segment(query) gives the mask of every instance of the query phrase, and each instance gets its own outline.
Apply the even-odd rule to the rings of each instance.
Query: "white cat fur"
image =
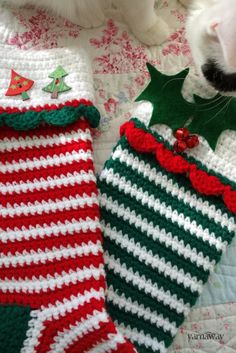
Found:
[[[236,0],[180,0],[183,4],[188,6],[189,10],[189,15],[186,26],[187,38],[189,42],[194,60],[199,73],[203,75],[203,68],[206,63],[210,61],[214,62],[217,67],[220,71],[227,88],[227,79],[229,88],[229,80],[231,80],[232,86],[232,92],[236,86]],[[222,82],[222,88],[224,88],[224,82]],[[215,75],[219,74],[219,72],[215,72]]]

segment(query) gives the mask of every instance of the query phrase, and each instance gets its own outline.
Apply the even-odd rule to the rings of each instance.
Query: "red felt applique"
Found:
[[[34,83],[34,81],[24,77],[20,75],[16,72],[13,70],[11,70],[11,79],[10,84],[6,93],[4,94],[7,96],[14,96],[21,95],[21,96],[23,100],[27,100],[30,98],[27,92],[33,85]]]

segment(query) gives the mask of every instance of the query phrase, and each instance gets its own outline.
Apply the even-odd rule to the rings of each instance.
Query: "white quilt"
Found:
[[[126,25],[118,22],[113,19],[108,20],[104,26],[98,29],[84,30],[73,24],[60,18],[55,17],[43,10],[30,8],[22,10],[5,10],[0,12],[0,42],[8,43],[24,50],[31,48],[39,49],[44,48],[64,47],[71,44],[85,48],[92,60],[96,97],[96,103],[102,115],[100,130],[95,132],[95,161],[97,172],[99,172],[119,137],[119,125],[130,117],[134,105],[133,101],[147,83],[149,78],[146,68],[146,61],[150,62],[163,72],[173,74],[192,64],[190,52],[185,36],[184,26],[186,17],[186,13],[183,7],[175,0],[161,0],[158,10],[170,25],[172,33],[168,41],[160,47],[148,48],[137,41],[129,31]],[[197,304],[188,319],[181,328],[169,353],[232,353],[236,351],[236,238],[212,276]],[[212,333],[208,335],[197,335]],[[218,337],[220,333],[223,337]]]

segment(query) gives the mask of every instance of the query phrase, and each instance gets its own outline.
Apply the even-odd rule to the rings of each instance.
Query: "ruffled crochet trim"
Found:
[[[148,132],[141,128],[135,127],[135,122],[131,120],[120,127],[120,134],[125,136],[131,147],[138,152],[143,153],[150,153],[155,155],[156,159],[159,163],[166,171],[177,174],[185,174],[189,179],[194,189],[201,194],[208,196],[221,196],[226,206],[232,213],[236,214],[236,191],[232,189],[231,185],[226,185],[221,182],[219,178],[207,172],[202,170],[195,164],[188,161],[182,156],[176,153],[165,146],[164,143],[158,141],[151,132]]]
[[[97,109],[93,106],[92,102],[82,99],[80,100],[76,100],[68,101],[62,104],[56,105],[55,104],[49,105],[26,108],[21,109],[8,107],[4,108],[0,107],[0,126],[7,126],[19,131],[27,131],[35,128],[44,123],[55,126],[66,126],[76,121],[82,117],[86,118],[90,122],[91,127],[96,128],[99,124],[100,118],[100,114]]]

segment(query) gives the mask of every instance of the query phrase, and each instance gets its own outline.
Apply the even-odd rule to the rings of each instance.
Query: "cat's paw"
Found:
[[[168,26],[166,22],[165,22],[160,18],[158,17],[155,23],[149,28],[145,31],[140,31],[137,29],[133,29],[133,31],[136,37],[143,43],[150,46],[155,45],[159,45],[166,41],[170,35],[170,31]]]

